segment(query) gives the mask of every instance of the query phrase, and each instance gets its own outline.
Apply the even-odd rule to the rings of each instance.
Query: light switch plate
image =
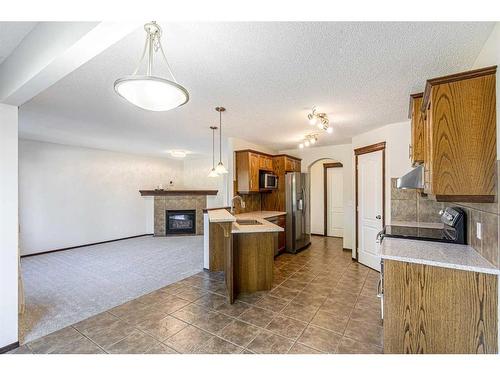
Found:
[[[478,222],[476,224],[476,235],[477,239],[481,240],[482,238],[482,229],[481,224],[482,223]]]

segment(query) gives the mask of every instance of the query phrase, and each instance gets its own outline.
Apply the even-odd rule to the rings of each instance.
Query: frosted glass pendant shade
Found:
[[[220,175],[216,172],[215,168],[212,168],[208,175],[208,177],[217,177]]]
[[[122,97],[131,103],[143,109],[153,111],[166,111],[180,106],[186,103],[189,99],[189,94],[185,88],[174,82],[159,77],[140,75],[134,75],[130,76],[126,76],[117,80],[114,85],[115,91]]]
[[[215,169],[218,174],[227,174],[228,172],[226,168],[225,167],[222,162],[219,162],[216,168],[217,169]]]

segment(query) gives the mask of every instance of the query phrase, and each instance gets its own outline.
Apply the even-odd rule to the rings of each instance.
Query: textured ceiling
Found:
[[[9,56],[27,34],[33,29],[37,22],[0,22],[0,65],[5,58]]]
[[[205,153],[211,149],[211,133],[208,127],[219,121],[214,107],[221,104],[228,109],[223,118],[224,134],[245,139],[277,150],[295,147],[302,137],[310,131],[306,116],[313,104],[328,114],[335,130],[332,135],[323,134],[317,145],[346,143],[354,135],[386,124],[406,120],[409,94],[424,89],[425,79],[469,69],[493,28],[493,23],[176,23],[160,23],[164,29],[164,47],[177,80],[188,89],[192,100],[184,106],[164,113],[143,111],[123,101],[113,90],[113,83],[117,78],[134,70],[144,43],[142,28],[131,34],[21,107],[20,112],[20,133],[22,137],[106,149],[160,155],[170,149],[185,149],[196,153]]]

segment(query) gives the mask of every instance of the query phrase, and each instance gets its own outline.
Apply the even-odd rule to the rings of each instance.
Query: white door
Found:
[[[336,167],[334,168],[327,168],[327,236],[343,237],[344,227],[344,218],[343,195],[343,168]]]
[[[383,228],[383,163],[382,150],[370,153],[364,154],[358,156],[358,247],[358,261],[367,266],[380,271],[380,255],[379,246],[376,241],[376,236]]]

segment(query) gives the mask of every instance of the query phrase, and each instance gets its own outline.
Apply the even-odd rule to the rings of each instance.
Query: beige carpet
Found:
[[[20,343],[28,342],[72,324],[130,300],[199,272],[203,267],[203,236],[185,236],[183,237],[145,237],[22,258],[21,267],[25,289],[26,307],[25,313],[20,316]]]

